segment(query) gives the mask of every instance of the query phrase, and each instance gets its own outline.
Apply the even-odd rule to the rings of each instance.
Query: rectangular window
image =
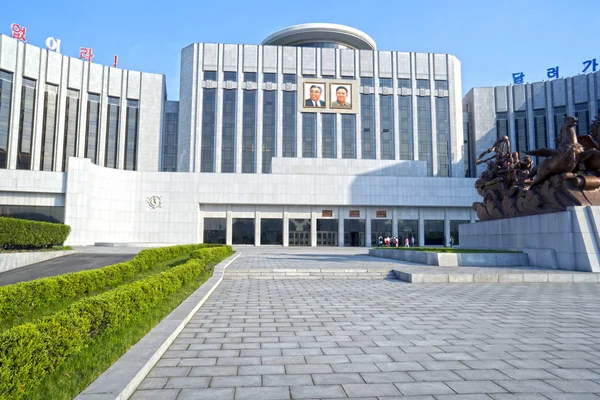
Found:
[[[124,164],[125,170],[130,170],[134,171],[137,170],[137,160],[138,138],[139,112],[139,100],[127,100],[126,121],[125,152],[125,157]]]
[[[382,87],[387,87],[392,88],[393,86],[393,82],[392,78],[379,78],[379,86]]]
[[[40,159],[40,170],[45,171],[54,171],[55,139],[55,135],[57,118],[58,102],[58,86],[47,84],[44,99],[44,111],[42,131],[42,145]]]
[[[337,154],[336,152],[337,148],[336,131],[336,114],[322,114],[322,158],[336,158]]]
[[[223,90],[223,119],[222,134],[221,157],[221,173],[235,173],[236,131],[236,126],[237,90]]]
[[[508,117],[507,113],[503,112],[505,113],[498,113],[496,114],[496,118],[497,138],[499,139],[505,136],[508,136],[509,132],[508,127]]]
[[[435,80],[435,89],[438,90],[448,90],[448,81],[446,80]]]
[[[400,153],[399,155],[401,160],[413,160],[413,135],[412,112],[412,101],[411,96],[398,96],[399,106],[399,127]]]
[[[375,129],[374,102],[375,96],[368,94],[361,94],[361,125],[362,133],[361,137],[362,151],[362,159],[376,159],[375,138]]]
[[[409,245],[412,247],[418,245],[418,240],[419,236],[418,231],[418,220],[404,220],[400,219],[397,221],[398,231],[398,236],[399,246],[404,246],[406,238],[410,239],[409,240]]]
[[[416,81],[416,85],[417,89],[430,89],[430,81],[426,79],[417,79]]]
[[[564,122],[564,116],[567,112],[566,107],[564,106],[560,106],[558,107],[554,107],[554,112],[555,138],[557,139],[561,136],[560,131],[562,126]],[[555,148],[555,144],[551,143],[552,147]]]
[[[432,245],[440,246],[448,243],[449,239],[444,237],[444,220],[424,220],[424,232],[425,246]]]
[[[316,113],[302,113],[302,158],[315,158],[316,156]]]
[[[177,158],[178,126],[178,113],[174,112],[165,113],[165,140],[163,143],[163,159],[162,170],[166,172],[173,172],[177,171]]]
[[[314,74],[302,74],[302,77],[305,78],[314,78],[317,76]]]
[[[243,105],[242,128],[242,173],[255,173],[255,156],[256,134],[256,124],[257,102],[257,92],[253,90],[243,90]]]
[[[466,113],[464,113],[465,117],[463,117],[463,128],[464,142],[463,140],[464,148],[463,154],[464,158],[464,167],[465,177],[471,177],[470,168],[470,126],[469,117],[466,116]]]
[[[117,168],[118,149],[120,117],[120,98],[108,96],[107,128],[106,133],[105,158],[105,167],[112,168]]]
[[[226,244],[226,218],[204,218],[204,238],[203,243],[222,244]]]
[[[356,159],[356,116],[351,114],[342,114],[342,158],[349,159]]]
[[[283,91],[283,114],[282,118],[283,128],[283,138],[282,136],[283,144],[283,157],[296,157],[296,92],[290,91]]]
[[[534,110],[534,120],[535,142],[535,147],[536,149],[548,147],[547,135],[546,110],[544,109]]]
[[[408,78],[398,78],[397,80],[399,89],[400,88],[411,88],[411,80]]]
[[[380,95],[380,147],[381,159],[389,160],[393,160],[395,156],[394,149],[394,113],[393,96],[385,95]]]
[[[215,89],[203,88],[202,111],[202,122],[201,145],[201,172],[215,172],[214,168],[216,120],[216,102],[217,90]]]
[[[204,74],[204,80],[207,81],[216,81],[217,79],[217,72],[215,71],[205,71]]]
[[[588,103],[581,103],[579,104],[575,104],[575,115],[578,119],[578,122],[576,126],[576,132],[578,136],[583,136],[589,134],[590,120],[588,105]]]
[[[290,83],[294,84],[297,82],[297,78],[296,74],[283,74],[283,83]]]
[[[277,74],[275,73],[263,73],[263,82],[268,83],[277,83]]]
[[[417,97],[417,107],[418,129],[418,144],[419,160],[426,161],[427,167],[427,175],[432,177],[432,131],[431,110],[430,97]]]
[[[437,146],[437,155],[438,167],[437,176],[446,177],[450,176],[449,153],[450,132],[449,121],[449,99],[446,97],[435,97],[436,109],[436,124]]]
[[[354,80],[354,75],[342,75],[341,78],[343,80]]]
[[[10,129],[10,116],[12,92],[12,81],[13,77],[12,73],[0,70],[0,169],[7,169],[8,142]]]
[[[271,173],[272,159],[276,150],[276,144],[277,126],[276,122],[277,110],[277,91],[263,91],[263,121],[262,144],[262,173]]]
[[[244,82],[257,82],[257,73],[255,72],[244,72],[243,76],[244,80]]]
[[[236,82],[237,80],[237,72],[230,72],[228,71],[223,73],[223,80],[227,82],[227,81],[231,81]]]
[[[528,149],[527,119],[526,111],[520,111],[514,113],[515,118],[516,142],[516,146],[515,151],[519,152],[520,154],[524,154]]]
[[[69,157],[75,157],[77,150],[78,123],[79,111],[79,91],[70,89],[68,89],[67,93],[65,113],[64,136],[63,145],[62,171],[66,171]]]
[[[374,78],[372,77],[361,77],[360,80],[360,85],[362,86],[373,87],[374,85]]]
[[[33,129],[35,110],[36,81],[28,78],[23,78],[21,96],[21,103],[19,129],[17,165],[17,169],[27,170],[31,169],[31,156],[33,140]]]
[[[85,157],[90,158],[92,163],[97,164],[97,154],[100,112],[100,96],[97,94],[88,93],[87,110],[86,137],[86,142]]]

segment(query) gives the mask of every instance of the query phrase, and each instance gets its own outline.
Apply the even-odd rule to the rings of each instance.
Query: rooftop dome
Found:
[[[289,46],[316,47],[345,48],[368,50],[376,50],[376,43],[372,38],[360,30],[343,25],[326,23],[310,23],[304,24],[296,25],[282,29],[268,36],[261,44],[264,45]]]

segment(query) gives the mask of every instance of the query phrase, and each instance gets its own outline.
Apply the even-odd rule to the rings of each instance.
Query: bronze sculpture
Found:
[[[473,204],[480,220],[489,220],[563,211],[569,206],[600,205],[600,125],[600,117],[596,117],[591,128],[591,135],[576,136],[575,129],[577,118],[565,115],[560,135],[556,140],[557,149],[544,148],[528,151],[522,160],[517,152],[511,152],[508,136],[501,137],[492,147],[480,154],[475,164],[487,163],[487,168],[475,183],[475,187],[484,200]],[[547,157],[534,168],[531,156]],[[484,159],[488,153],[495,153]]]

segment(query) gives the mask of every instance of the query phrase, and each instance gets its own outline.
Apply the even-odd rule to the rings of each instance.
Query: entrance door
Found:
[[[344,246],[355,247],[361,247],[365,246],[365,219],[344,219]]]
[[[311,244],[310,236],[311,228],[311,219],[289,219],[289,246],[310,246]]]

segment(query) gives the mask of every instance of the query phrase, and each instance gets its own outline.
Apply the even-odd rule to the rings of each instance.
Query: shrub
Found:
[[[201,250],[211,254],[211,263],[195,258],[190,259],[186,263],[140,281],[124,285],[94,297],[84,299],[57,313],[34,322],[14,327],[0,334],[0,398],[20,399],[26,397],[28,389],[36,386],[46,374],[55,370],[68,357],[77,353],[100,334],[112,331],[138,317],[190,281],[201,275],[208,279],[213,269],[212,263],[232,251],[230,247],[225,251],[208,248]]]
[[[93,292],[109,286],[114,286],[124,281],[132,278],[138,273],[146,270],[157,264],[203,248],[212,248],[214,245],[197,244],[147,249],[143,250],[130,261],[115,264],[98,269],[77,272],[25,282],[0,287],[0,319],[11,320],[28,314],[42,307],[48,306],[61,300],[75,297],[87,293]]]
[[[65,241],[70,233],[71,229],[68,225],[44,222],[32,221],[13,218],[0,217],[0,246],[5,249],[26,249],[50,247],[56,245],[62,245]]]

